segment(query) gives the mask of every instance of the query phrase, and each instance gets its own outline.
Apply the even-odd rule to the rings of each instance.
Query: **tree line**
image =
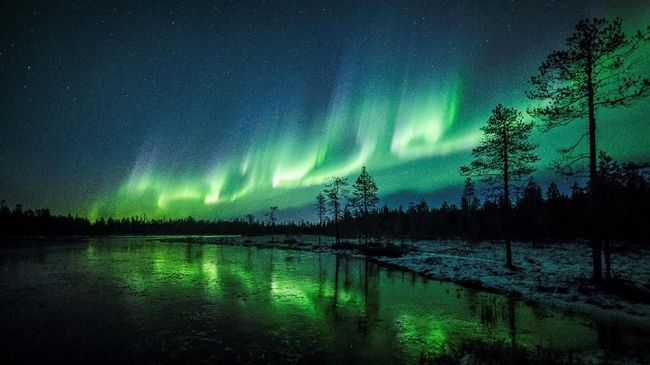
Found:
[[[76,235],[180,235],[184,234],[209,235],[236,235],[289,234],[313,233],[317,231],[316,224],[304,221],[298,222],[287,222],[276,224],[266,220],[256,220],[253,215],[229,220],[208,220],[191,217],[172,219],[150,219],[137,215],[130,217],[117,219],[111,218],[100,218],[93,222],[84,217],[68,215],[52,215],[49,209],[23,209],[22,204],[17,204],[12,210],[8,207],[6,201],[2,200],[0,204],[0,236]]]
[[[409,202],[407,206],[391,208],[385,205],[370,210],[367,215],[360,214],[349,205],[344,208],[338,223],[339,234],[343,237],[363,240],[366,235],[374,240],[393,239],[421,239],[460,238],[470,240],[502,239],[506,209],[510,211],[510,238],[520,240],[565,240],[588,239],[592,229],[600,229],[602,239],[648,244],[647,239],[650,235],[650,226],[644,223],[650,220],[650,187],[647,174],[634,163],[619,166],[614,163],[615,170],[606,174],[609,200],[601,202],[609,217],[606,224],[599,223],[595,228],[590,220],[591,195],[588,187],[573,183],[568,194],[563,193],[554,182],[543,188],[532,178],[514,192],[510,208],[506,208],[501,195],[492,193],[482,200],[478,195],[474,180],[466,178],[461,198],[457,203],[443,202],[440,207],[430,207],[426,201]],[[335,236],[334,214],[322,224],[322,232]]]
[[[339,214],[335,224],[333,202],[322,193],[317,194],[315,206],[319,219],[315,222],[277,222],[275,216],[277,206],[259,219],[252,214],[230,220],[203,220],[190,217],[179,219],[149,219],[137,216],[119,219],[99,219],[93,222],[84,217],[51,215],[48,209],[25,210],[19,203],[11,210],[3,199],[0,203],[0,232],[4,235],[72,235],[147,234],[221,234],[252,235],[273,234],[286,237],[296,234],[320,234],[335,237],[337,226],[340,239],[354,239],[364,243],[384,240],[458,238],[470,240],[501,239],[504,208],[502,196],[490,190],[482,200],[473,178],[466,177],[460,199],[456,202],[444,202],[438,207],[430,207],[426,201],[412,202],[392,209],[385,205],[377,206],[378,187],[365,167],[359,179],[374,189],[353,188],[352,195],[338,191]],[[588,239],[590,230],[597,229],[604,240],[617,240],[646,244],[650,233],[650,183],[647,169],[633,163],[619,164],[602,152],[598,169],[607,198],[601,201],[601,208],[609,218],[595,227],[590,219],[591,193],[588,187],[574,183],[565,195],[554,182],[542,187],[532,178],[512,193],[510,238],[520,240],[565,240]],[[357,194],[371,191],[364,199],[357,199]]]

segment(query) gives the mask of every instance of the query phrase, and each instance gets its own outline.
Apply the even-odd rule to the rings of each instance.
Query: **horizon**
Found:
[[[391,210],[408,209],[411,204],[417,205],[422,202],[426,203],[429,209],[440,209],[444,203],[459,209],[462,192],[462,186],[454,186],[443,190],[439,195],[437,192],[419,193],[408,191],[403,191],[380,197],[374,209],[377,212],[385,206]],[[191,218],[210,222],[225,221],[246,220],[247,213],[253,215],[256,223],[268,223],[267,215],[269,208],[254,212],[248,212],[243,215],[235,215],[226,218],[185,216],[171,217],[166,216],[150,217],[145,214],[135,214],[128,216],[99,216],[92,219],[86,216],[69,212],[57,212],[47,207],[27,206],[19,202],[13,202],[3,199],[8,209],[13,210],[19,205],[23,211],[34,211],[47,209],[53,215],[65,217],[69,216],[88,219],[91,224],[100,220],[116,219],[114,220],[137,218],[144,219],[148,221],[159,220],[180,220]],[[585,179],[580,177],[567,177],[562,183],[554,180],[541,181],[535,178],[520,180],[519,184],[513,184],[515,202],[521,195],[523,189],[528,182],[532,180],[540,187],[544,198],[547,189],[550,183],[555,183],[561,194],[567,197],[571,197],[571,186],[576,183],[583,188],[587,189],[587,183]],[[283,210],[279,209],[274,213],[278,224],[287,224],[304,222],[314,224],[318,222],[317,212],[313,203],[302,206]],[[477,197],[481,205],[488,201],[494,202],[497,197],[486,184],[476,181]],[[647,171],[647,167],[640,170]]]

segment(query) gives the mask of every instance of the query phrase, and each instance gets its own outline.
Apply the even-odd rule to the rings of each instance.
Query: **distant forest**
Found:
[[[554,182],[542,189],[532,178],[522,188],[512,207],[510,229],[511,238],[523,240],[544,239],[588,239],[590,232],[595,232],[601,238],[647,244],[650,236],[650,187],[647,171],[632,163],[621,166],[610,160],[601,161],[600,173],[603,196],[595,202],[588,188],[574,184],[569,195],[562,194]],[[341,237],[354,240],[367,235],[371,241],[383,240],[459,238],[473,240],[502,238],[503,218],[503,200],[497,195],[481,201],[475,191],[474,184],[468,177],[458,205],[445,202],[439,207],[431,208],[426,202],[412,203],[393,209],[386,206],[370,209],[367,214],[350,203],[343,207],[338,224]],[[146,219],[137,216],[120,219],[100,219],[94,222],[82,217],[52,215],[48,209],[24,210],[20,204],[11,210],[3,200],[0,207],[0,234],[4,236],[23,235],[82,235],[221,234],[260,235],[273,233],[279,235],[314,234],[335,235],[335,224],[331,217],[322,220],[322,224],[310,222],[277,222],[271,213],[257,219],[251,215],[230,220],[201,220],[190,217],[179,219]],[[593,210],[601,211],[603,219],[594,222],[591,214]]]

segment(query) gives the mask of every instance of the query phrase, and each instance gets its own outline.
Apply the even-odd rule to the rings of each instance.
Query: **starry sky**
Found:
[[[458,167],[469,162],[471,149],[480,139],[480,128],[497,102],[524,110],[532,104],[523,94],[548,53],[561,48],[580,18],[622,16],[625,30],[645,29],[650,22],[650,5],[641,1],[157,1],[1,1],[0,10],[0,196],[10,204],[51,208],[52,212],[97,218],[115,216],[228,218],[263,212],[272,204],[280,207],[279,219],[311,219],[313,199],[328,176],[356,176],[364,164],[377,181],[382,201],[392,205],[425,199],[434,207],[443,200],[458,201],[462,182]],[[650,102],[643,100],[632,107],[599,113],[599,145],[621,161],[649,162]],[[584,120],[550,133],[534,132],[542,159],[535,177],[542,182],[558,178],[546,167],[557,155],[554,149],[571,144],[587,126]],[[639,71],[648,75],[648,62],[640,62]]]

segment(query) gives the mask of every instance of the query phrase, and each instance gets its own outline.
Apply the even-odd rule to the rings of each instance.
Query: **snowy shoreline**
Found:
[[[547,243],[513,242],[513,260],[516,270],[505,268],[505,248],[502,242],[451,240],[423,240],[403,242],[415,249],[399,257],[367,256],[374,261],[391,267],[417,273],[429,279],[447,281],[475,289],[513,296],[523,301],[552,306],[566,312],[596,317],[599,322],[650,331],[650,265],[644,265],[650,257],[650,247],[636,246],[619,249],[612,253],[612,277],[618,281],[607,291],[590,283],[591,265],[591,251],[585,242]],[[333,253],[344,252],[357,257],[366,257],[359,252],[329,248],[334,238],[324,237],[320,246],[316,236],[300,235],[276,235],[271,244],[271,236],[233,237],[207,237],[203,236],[161,237],[163,241],[180,241],[202,243],[228,244]],[[636,289],[636,296],[622,295],[613,289],[622,283]]]
[[[513,241],[513,260],[518,269],[512,271],[504,266],[504,244],[488,242],[470,243],[463,241],[448,240],[444,241],[421,241],[412,243],[418,248],[418,252],[411,252],[397,258],[379,257],[378,261],[410,270],[431,279],[444,280],[480,289],[518,297],[522,300],[549,305],[565,311],[590,315],[609,324],[650,330],[650,280],[650,267],[641,264],[650,256],[650,250],[642,247],[633,247],[613,254],[612,263],[613,278],[617,279],[619,284],[623,282],[634,287],[645,298],[641,300],[621,295],[612,290],[602,290],[590,282],[591,266],[591,251],[584,242],[535,244]]]

